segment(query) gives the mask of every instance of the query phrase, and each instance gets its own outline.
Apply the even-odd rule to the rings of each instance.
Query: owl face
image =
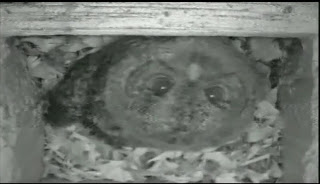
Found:
[[[110,124],[117,125],[120,131],[120,136],[131,145],[148,146],[175,149],[200,148],[219,144],[241,133],[250,122],[253,112],[255,100],[261,95],[255,89],[255,79],[259,76],[250,68],[248,60],[222,39],[214,38],[192,38],[188,37],[162,41],[153,40],[149,41],[143,40],[137,40],[129,43],[129,48],[120,54],[125,55],[109,69],[103,97],[106,108],[111,117],[109,122],[99,122],[101,129],[108,129]]]

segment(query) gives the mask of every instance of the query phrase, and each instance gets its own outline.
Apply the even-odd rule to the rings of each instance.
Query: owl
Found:
[[[217,37],[147,37],[134,36],[130,37],[122,37],[107,45],[98,51],[87,56],[74,63],[62,79],[47,95],[49,105],[45,117],[51,125],[59,127],[77,123],[81,123],[90,130],[92,134],[115,146],[149,147],[174,150],[196,150],[211,146],[216,146],[239,136],[249,125],[252,121],[256,103],[265,96],[270,85],[266,75],[260,73],[255,70],[248,58],[234,48],[228,39]]]

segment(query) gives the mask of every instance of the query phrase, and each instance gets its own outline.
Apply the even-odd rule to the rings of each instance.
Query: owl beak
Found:
[[[199,64],[193,63],[191,64],[190,65],[188,69],[188,77],[190,81],[194,81],[198,80],[201,74],[201,66],[197,65]]]

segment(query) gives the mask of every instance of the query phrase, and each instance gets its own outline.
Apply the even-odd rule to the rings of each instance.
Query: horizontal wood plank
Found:
[[[136,3],[132,2],[41,2],[39,3],[0,3],[0,34],[7,36],[14,35],[128,35],[151,35],[184,36],[190,35],[199,36],[285,36],[296,36],[302,34],[318,34],[318,2],[244,2],[236,3],[218,2],[214,3],[210,2],[140,2]]]

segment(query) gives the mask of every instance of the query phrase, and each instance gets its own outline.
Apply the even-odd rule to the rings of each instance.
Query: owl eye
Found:
[[[221,108],[225,109],[228,102],[225,98],[226,98],[226,90],[223,88],[219,86],[215,86],[208,88],[204,89],[204,92],[206,97],[210,103],[220,108]]]
[[[173,82],[170,77],[164,76],[158,76],[156,77],[151,79],[150,83],[149,84],[149,90],[154,94],[152,95],[158,96],[162,96],[168,92],[172,87],[174,83]]]

